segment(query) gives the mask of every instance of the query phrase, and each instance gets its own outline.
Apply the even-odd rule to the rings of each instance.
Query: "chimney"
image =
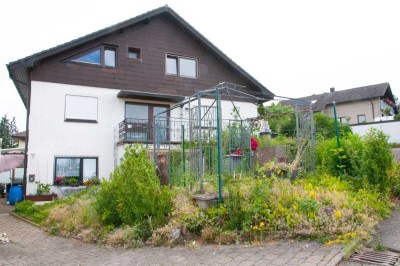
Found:
[[[335,92],[335,88],[333,87],[330,88],[330,93],[331,93]]]

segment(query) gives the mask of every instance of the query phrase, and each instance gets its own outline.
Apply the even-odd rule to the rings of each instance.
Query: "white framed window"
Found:
[[[188,57],[167,54],[166,57],[166,74],[169,75],[175,75],[183,77],[191,78],[195,78],[196,79],[198,75],[197,74],[197,59]]]
[[[358,124],[365,123],[366,123],[366,118],[365,114],[361,114],[363,115],[358,115],[357,118]]]
[[[79,181],[80,184],[94,177],[98,177],[98,157],[55,157],[54,182],[57,183],[57,179],[65,179],[66,177],[75,178]]]
[[[97,123],[98,119],[98,98],[96,97],[85,96],[71,95],[65,95],[65,115],[64,120],[67,122],[78,122]]]
[[[349,124],[349,122],[350,118],[348,117],[340,117],[338,118],[340,123],[343,124]]]

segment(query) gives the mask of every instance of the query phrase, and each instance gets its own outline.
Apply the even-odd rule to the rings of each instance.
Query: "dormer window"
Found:
[[[73,57],[70,61],[78,63],[82,63],[102,66],[111,67],[115,67],[116,65],[116,48],[112,47],[104,46],[103,47],[99,47],[85,52]]]
[[[197,59],[193,58],[175,55],[171,55],[167,54],[166,59],[166,74],[169,75],[175,75],[183,77],[193,78],[197,78]]]

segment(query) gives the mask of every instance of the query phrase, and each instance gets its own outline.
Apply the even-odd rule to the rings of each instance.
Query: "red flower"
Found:
[[[252,137],[251,140],[251,150],[254,151],[257,149],[258,145],[259,145],[257,140],[256,139]]]

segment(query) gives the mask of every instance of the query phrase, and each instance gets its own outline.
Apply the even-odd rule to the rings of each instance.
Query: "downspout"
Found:
[[[28,158],[27,154],[28,150],[29,134],[29,123],[30,105],[31,93],[31,89],[30,85],[22,81],[18,80],[10,73],[10,77],[13,81],[15,84],[19,83],[28,87],[28,97],[26,105],[27,110],[26,123],[25,138],[24,157],[24,161],[23,182],[23,196],[25,199],[26,194],[27,182],[27,172]],[[8,64],[7,67],[9,68]]]
[[[375,115],[374,108],[374,104],[372,100],[370,100],[372,108],[372,122],[375,121]]]

